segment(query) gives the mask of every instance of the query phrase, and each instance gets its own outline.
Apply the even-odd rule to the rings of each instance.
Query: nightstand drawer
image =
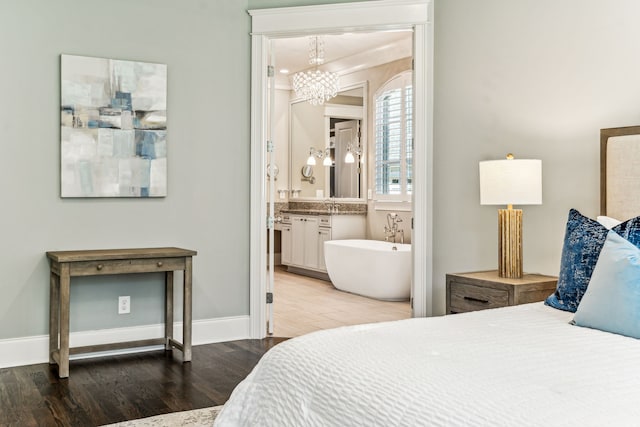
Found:
[[[496,270],[474,272],[446,274],[446,313],[450,314],[516,305],[542,301],[555,290],[557,277],[538,274],[524,274],[522,278],[501,278]]]
[[[494,289],[455,282],[451,282],[449,291],[450,293],[450,308],[451,312],[466,312],[494,308],[509,306],[509,292],[506,290]]]

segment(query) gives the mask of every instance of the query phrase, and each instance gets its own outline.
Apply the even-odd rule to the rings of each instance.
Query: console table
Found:
[[[163,344],[166,350],[178,349],[182,351],[184,363],[191,361],[192,293],[192,257],[196,255],[196,251],[172,247],[152,248],[64,251],[50,251],[46,253],[50,263],[50,312],[49,335],[49,364],[58,364],[59,378],[67,378],[69,374],[69,355],[135,347]],[[139,273],[151,272],[165,272],[165,336],[161,338],[69,348],[69,311],[71,277]],[[183,338],[181,343],[173,339],[173,271],[184,270],[183,317]]]

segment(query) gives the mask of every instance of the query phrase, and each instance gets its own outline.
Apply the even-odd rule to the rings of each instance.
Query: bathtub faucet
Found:
[[[391,238],[393,243],[396,243],[396,239],[398,234],[400,234],[400,243],[404,244],[404,233],[403,229],[398,229],[398,223],[402,222],[402,220],[397,213],[387,213],[387,225],[384,226],[385,240],[387,242]]]

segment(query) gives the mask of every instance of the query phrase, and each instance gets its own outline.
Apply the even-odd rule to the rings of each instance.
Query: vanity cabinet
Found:
[[[287,214],[283,216],[281,243],[281,264],[288,266],[289,271],[304,273],[307,272],[326,273],[326,269],[324,257],[324,242],[329,240],[344,239],[365,239],[365,215],[350,214],[342,215],[317,215]]]

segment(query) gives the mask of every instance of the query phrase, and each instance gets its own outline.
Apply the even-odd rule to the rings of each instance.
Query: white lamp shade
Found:
[[[480,181],[480,205],[531,205],[542,204],[542,191],[541,160],[527,159],[505,159],[503,160],[481,161],[479,165]]]
[[[310,155],[307,160],[306,164],[309,165],[314,166],[316,165],[316,161],[314,156],[312,155]]]
[[[346,163],[353,163],[355,162],[355,158],[352,152],[350,150],[346,153],[344,161]]]

